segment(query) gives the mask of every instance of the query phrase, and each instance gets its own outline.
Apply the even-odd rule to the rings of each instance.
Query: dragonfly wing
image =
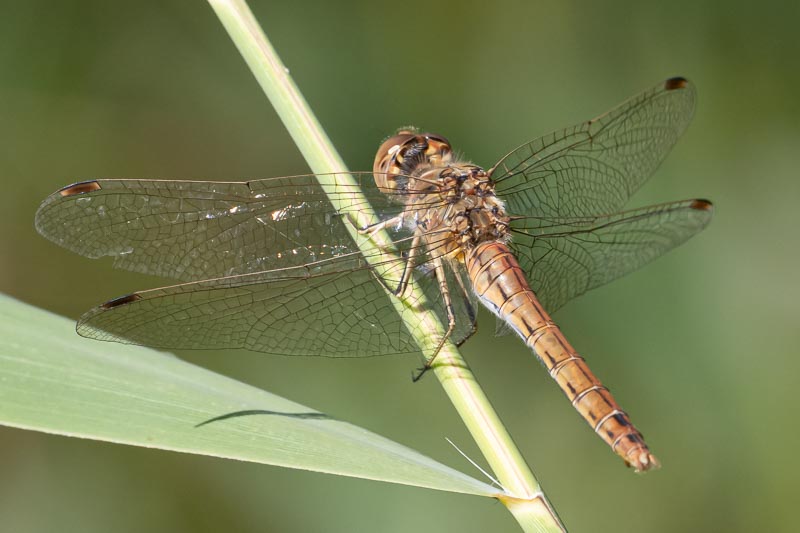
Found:
[[[407,294],[401,302],[392,292],[398,287],[406,266],[410,239],[401,239],[395,242],[404,251],[401,256],[369,260],[360,251],[291,267],[188,283],[135,293],[112,300],[89,311],[79,319],[78,331],[82,336],[102,340],[144,345],[165,349],[214,349],[237,348],[282,355],[313,355],[333,357],[359,357],[410,353],[423,354],[414,338],[427,337],[434,347],[438,342],[437,333],[418,317],[420,311],[434,313],[447,325],[447,311],[433,272],[426,264],[428,251],[418,251],[420,265],[409,281],[411,288],[418,288],[424,296],[417,301]],[[459,273],[447,264],[445,268],[455,310],[457,327],[451,340],[462,342],[474,331],[476,303],[469,302],[457,279]]]
[[[324,194],[314,175],[287,177],[241,182],[194,182],[159,180],[96,180],[68,186],[47,198],[37,212],[36,226],[40,233],[62,246],[89,257],[113,256],[116,267],[183,280],[189,283],[131,294],[94,308],[82,317],[77,330],[86,337],[166,348],[238,348],[291,355],[360,356],[420,352],[403,318],[418,310],[431,311],[446,321],[447,314],[438,285],[426,269],[434,252],[422,245],[412,254],[412,230],[396,222],[387,227],[393,234],[391,245],[399,255],[394,259],[368,260],[357,247],[333,202],[350,209],[373,207],[384,220],[402,211],[403,204],[374,186],[373,173],[349,173],[357,178],[359,199],[345,186],[340,186],[331,194]],[[405,300],[399,308],[388,291],[397,288],[408,257],[415,254],[418,270],[409,282],[418,285],[426,297],[419,302]],[[474,310],[456,292],[457,340],[463,340],[474,328]],[[456,274],[448,270],[448,286],[455,286]]]
[[[511,245],[521,266],[525,270],[532,289],[547,310],[553,312],[571,299],[637,269],[685,241],[703,229],[711,219],[713,208],[710,202],[703,200],[688,200],[642,208],[607,216],[563,218],[558,219],[524,218],[512,221],[513,240]]]
[[[496,317],[495,329],[494,336],[506,336],[515,333],[512,327],[503,319]]]
[[[695,93],[693,86],[684,78],[673,78],[645,91],[595,119],[550,134],[522,145],[500,160],[490,172],[497,185],[496,190],[506,202],[509,214],[549,217],[567,217],[597,215],[615,212],[622,208],[628,199],[653,173],[689,124],[694,111]]]
[[[357,251],[340,215],[312,175],[307,175],[240,182],[212,182],[156,180],[96,180],[68,186],[46,198],[36,213],[36,226],[39,232],[50,240],[82,255],[93,258],[113,256],[116,267],[186,281],[238,275],[297,265]],[[353,173],[365,188],[369,203],[384,208],[383,215],[390,216],[402,206],[392,204],[374,185],[371,173]],[[339,186],[333,194],[334,198],[355,208],[360,207],[347,186]]]
[[[79,321],[78,332],[83,336],[100,340],[145,345],[165,349],[214,349],[237,348],[283,355],[320,355],[334,357],[355,357],[421,352],[383,285],[377,282],[372,270],[360,256],[352,255],[311,265],[190,283],[139,292],[112,300],[87,312]]]

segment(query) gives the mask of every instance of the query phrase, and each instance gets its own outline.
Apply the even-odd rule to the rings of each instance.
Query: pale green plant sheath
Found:
[[[138,346],[104,343],[76,336],[74,322],[22,303],[0,293],[0,424],[19,428],[125,444],[192,453],[485,496],[496,496],[499,490],[388,439],[283,398],[191,364],[169,354]]]
[[[526,531],[561,531],[565,530],[540,488],[538,483],[465,362],[454,345],[448,342],[437,356],[434,371],[459,414],[476,441],[498,479],[512,497],[499,497]],[[355,182],[347,183],[346,167],[324,132],[244,0],[208,0],[282,120],[313,172],[319,174],[337,173],[319,180],[325,191],[331,191],[336,184],[346,184],[349,190],[354,188]],[[417,338],[422,349],[430,348],[430,340],[445,329],[433,313],[422,313],[408,329],[412,331],[426,330],[435,334]],[[372,240],[364,239],[353,225],[350,232],[367,256],[376,256],[380,250],[380,243],[389,241],[386,235],[379,234]],[[363,212],[348,212],[346,207],[334,203],[334,207],[340,208],[362,227],[374,221],[371,214]],[[351,205],[363,206],[367,202],[356,199]],[[413,298],[422,300],[423,294],[414,294]],[[397,299],[398,311],[402,310],[402,303]]]

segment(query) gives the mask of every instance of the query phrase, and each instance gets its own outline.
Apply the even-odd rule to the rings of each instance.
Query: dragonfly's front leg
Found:
[[[402,227],[404,223],[404,214],[402,213],[388,219],[371,225],[358,228],[358,233],[362,235],[366,235],[373,238],[376,233],[385,229],[388,227],[394,226],[398,228]]]
[[[447,284],[443,261],[441,257],[436,257],[433,261],[434,271],[439,287],[445,307],[448,324],[447,330],[438,344],[432,356],[428,359],[423,367],[419,369],[417,374],[412,377],[412,380],[416,382],[431,368],[437,356],[455,329],[456,321],[452,300],[448,284]]]
[[[404,266],[400,281],[395,291],[395,295],[399,297],[403,295],[410,280],[415,267],[421,244],[422,238],[422,231],[419,227],[413,235],[408,254]]]
[[[402,259],[403,264],[401,272],[396,285],[389,283],[385,277],[376,275],[376,277],[389,293],[390,292],[397,297],[402,297],[408,285],[416,265],[416,260],[421,244],[422,234],[421,230],[417,230],[411,239],[410,249]],[[392,266],[390,270],[396,271],[399,267]]]
[[[379,277],[379,279],[389,292],[391,292],[398,297],[402,295],[409,280],[413,266],[412,262],[415,251],[419,244],[420,235],[415,231],[411,245],[411,251],[407,259],[404,264],[403,271],[396,287],[392,287],[383,279]],[[368,236],[372,241],[377,233],[389,227],[401,228],[404,223],[404,214],[402,213],[393,217],[375,224],[369,225],[358,229],[359,234]],[[391,252],[386,245],[379,242],[376,243],[383,252]]]

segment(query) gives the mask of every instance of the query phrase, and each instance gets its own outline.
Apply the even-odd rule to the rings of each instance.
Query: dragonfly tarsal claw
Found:
[[[396,288],[392,290],[393,295],[398,298],[402,298],[406,288],[408,286],[408,282],[402,281],[396,286]]]

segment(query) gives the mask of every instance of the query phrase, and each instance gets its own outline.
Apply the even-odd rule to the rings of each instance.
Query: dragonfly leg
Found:
[[[465,286],[463,278],[459,275],[456,274],[455,277],[461,292],[461,296],[463,300],[467,313],[472,324],[474,331],[477,315],[477,311],[470,300],[469,295],[469,289]]]
[[[456,322],[455,315],[450,292],[446,279],[442,257],[438,257],[433,260],[434,270],[442,296],[446,311],[448,323],[448,328],[442,338],[439,342],[432,356],[426,361],[425,365],[417,370],[417,374],[411,377],[414,382],[418,381],[427,371],[431,369],[434,361],[446,342],[452,334],[455,328]]]
[[[373,224],[359,228],[358,229],[358,233],[362,235],[367,235],[372,238],[377,232],[381,231],[390,226],[402,226],[404,220],[402,213],[386,220]]]
[[[419,252],[420,244],[422,236],[422,232],[419,228],[413,236],[408,254],[401,277],[400,281],[395,291],[395,295],[399,297],[404,293],[409,282],[415,266],[416,258]]]
[[[383,284],[386,289],[397,297],[402,297],[410,280],[414,269],[416,257],[419,251],[422,234],[418,229],[412,238],[410,250],[405,258],[399,280],[396,286],[392,287],[385,279],[379,278],[379,281]]]

